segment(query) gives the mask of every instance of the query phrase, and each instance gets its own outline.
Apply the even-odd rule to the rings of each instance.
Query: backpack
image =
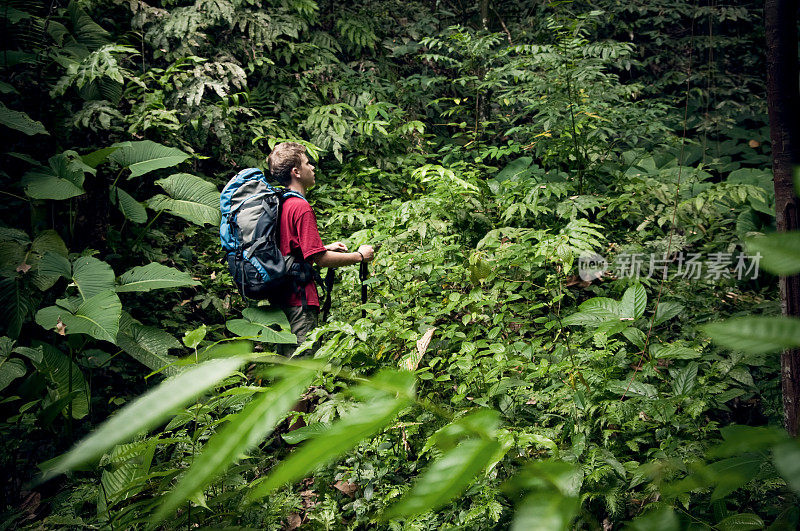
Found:
[[[297,197],[306,200],[301,194],[290,190],[275,188],[268,183],[263,172],[257,168],[248,168],[237,173],[225,186],[220,197],[221,220],[220,225],[220,242],[227,256],[228,268],[239,291],[246,298],[281,302],[289,289],[300,290],[305,307],[305,290],[301,288],[314,278],[314,270],[308,262],[296,261],[294,257],[281,255],[279,246],[281,205],[287,197]]]

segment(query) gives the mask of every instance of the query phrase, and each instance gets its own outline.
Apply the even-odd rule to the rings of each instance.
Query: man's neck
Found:
[[[305,188],[301,183],[294,181],[292,181],[287,188],[290,190],[300,193],[304,198],[306,194],[306,190]]]

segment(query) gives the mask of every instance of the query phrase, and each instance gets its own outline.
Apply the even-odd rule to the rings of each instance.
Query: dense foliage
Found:
[[[307,0],[206,0],[29,2],[4,0],[1,104],[3,222],[0,228],[0,413],[3,528],[287,527],[425,529],[438,527],[544,529],[796,529],[800,520],[800,445],[781,431],[778,350],[800,343],[794,323],[779,319],[775,275],[798,272],[796,237],[762,236],[774,230],[774,203],[764,91],[761,3],[669,0],[620,2],[335,2]],[[379,247],[367,284],[369,301],[361,305],[358,271],[339,269],[331,317],[301,349],[315,348],[313,357],[289,360],[273,355],[274,345],[293,341],[282,312],[237,295],[218,246],[219,190],[239,168],[264,165],[271,146],[288,139],[304,143],[317,166],[317,185],[310,193],[324,239]],[[630,269],[581,276],[581,257],[598,255]],[[304,393],[315,404],[300,430],[287,431],[294,403]],[[763,256],[759,275],[752,269],[755,252]]]

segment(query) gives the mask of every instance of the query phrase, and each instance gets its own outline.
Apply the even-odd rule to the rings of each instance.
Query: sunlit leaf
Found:
[[[244,358],[229,358],[210,361],[184,371],[175,377],[164,382],[128,404],[112,416],[44,472],[44,479],[48,479],[84,464],[94,461],[114,446],[130,439],[138,433],[155,427],[172,415],[175,411],[229,376],[244,362]]]
[[[314,372],[292,368],[283,370],[284,378],[268,391],[259,395],[240,412],[229,418],[228,423],[208,440],[200,455],[196,457],[189,471],[167,495],[155,517],[155,521],[160,521],[169,516],[175,509],[195,492],[202,491],[213,479],[230,465],[264,439],[285,416],[303,393],[314,377]]]

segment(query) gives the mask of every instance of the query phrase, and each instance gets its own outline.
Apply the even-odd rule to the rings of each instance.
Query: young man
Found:
[[[280,222],[280,250],[282,254],[294,256],[296,260],[302,260],[316,264],[322,267],[337,267],[355,264],[363,261],[370,262],[374,257],[373,246],[363,245],[355,252],[349,254],[347,247],[341,241],[323,245],[320,237],[314,212],[308,202],[298,197],[288,197],[283,203]],[[303,145],[292,142],[284,142],[275,146],[268,158],[269,172],[280,184],[305,197],[306,193],[315,183],[314,166],[310,164]],[[320,305],[316,285],[313,279],[306,284],[302,293],[294,292],[288,293],[284,300],[276,301],[283,309],[290,323],[292,332],[298,337],[298,346],[317,325]],[[291,356],[297,346],[290,346],[279,351],[282,355]]]

